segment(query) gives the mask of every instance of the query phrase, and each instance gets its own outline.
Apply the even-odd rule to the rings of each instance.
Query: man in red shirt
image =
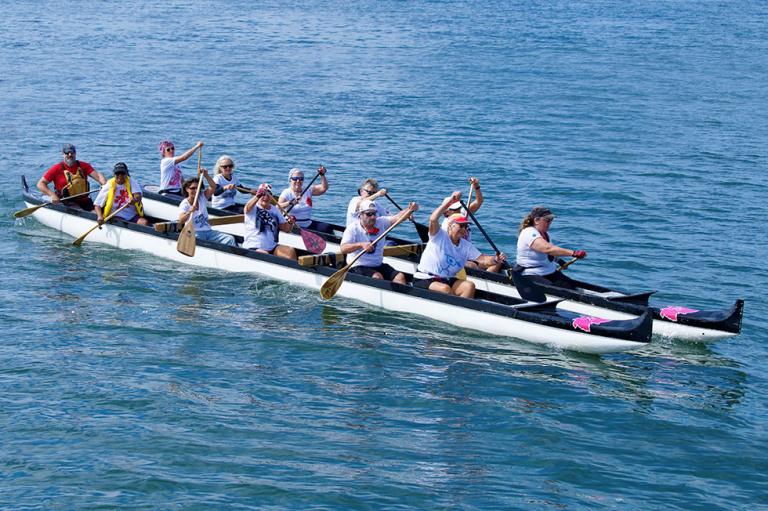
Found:
[[[63,161],[53,165],[46,171],[37,184],[37,188],[44,194],[50,197],[52,203],[59,203],[61,198],[86,192],[89,188],[87,180],[88,175],[102,185],[106,184],[106,180],[103,175],[94,169],[89,163],[76,160],[76,147],[71,144],[64,144],[62,149]],[[70,201],[85,210],[93,210],[93,203],[87,195],[82,198]],[[55,191],[51,190],[48,185],[53,182]]]

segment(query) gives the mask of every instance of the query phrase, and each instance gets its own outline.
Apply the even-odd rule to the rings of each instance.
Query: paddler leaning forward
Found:
[[[94,202],[95,211],[99,225],[103,225],[105,216],[118,209],[129,202],[133,204],[116,214],[119,218],[145,226],[150,224],[144,216],[141,200],[141,187],[139,183],[131,180],[127,165],[123,162],[118,162],[113,169],[113,176],[101,189]]]
[[[363,199],[358,206],[359,217],[347,225],[343,234],[340,247],[342,254],[346,254],[348,262],[354,259],[361,251],[365,252],[357,260],[349,271],[377,279],[386,279],[402,284],[406,284],[406,279],[404,274],[395,270],[389,265],[383,262],[383,255],[384,243],[372,244],[386,229],[418,210],[418,204],[410,203],[409,207],[392,216],[378,216],[378,206],[373,200]]]
[[[468,260],[478,261],[482,265],[491,265],[506,261],[506,257],[503,253],[495,256],[481,254],[473,245],[464,238],[469,221],[466,217],[457,215],[451,217],[446,230],[441,229],[440,223],[444,213],[450,205],[461,198],[461,192],[456,191],[450,196],[445,198],[439,207],[434,210],[429,219],[429,240],[425,248],[414,276],[413,286],[468,298],[474,298],[475,286],[473,282],[456,278],[457,273],[463,269]]]

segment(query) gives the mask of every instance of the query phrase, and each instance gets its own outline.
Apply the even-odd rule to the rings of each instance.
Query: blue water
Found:
[[[575,2],[181,2],[0,2],[0,168],[0,257],[3,277],[0,300],[0,507],[6,509],[768,509],[766,311],[768,91],[768,3],[751,1]],[[376,176],[398,201],[419,200],[425,213],[454,189],[467,191],[469,175],[479,176],[487,199],[478,216],[498,246],[513,252],[518,222],[533,204],[546,203],[559,215],[551,230],[556,242],[590,253],[568,271],[574,276],[630,290],[659,289],[654,303],[718,309],[742,296],[747,302],[743,333],[707,347],[662,338],[637,353],[593,357],[555,351],[337,299],[324,304],[315,292],[264,278],[192,268],[92,243],[74,249],[71,238],[11,214],[20,208],[19,175],[35,180],[58,158],[62,142],[76,143],[79,157],[105,172],[122,159],[145,184],[158,180],[157,143],[167,136],[184,149],[204,139],[204,163],[210,167],[219,154],[232,154],[243,182],[285,186],[290,167],[329,168],[330,191],[316,201],[317,217],[338,222],[363,177]]]

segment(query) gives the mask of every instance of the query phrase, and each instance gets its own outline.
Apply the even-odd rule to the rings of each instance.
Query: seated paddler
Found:
[[[386,279],[402,284],[406,284],[406,279],[404,274],[395,270],[389,265],[383,262],[383,253],[385,242],[380,242],[373,246],[372,242],[394,223],[418,210],[418,205],[414,202],[394,216],[379,216],[379,210],[374,200],[364,199],[359,203],[357,219],[346,226],[341,241],[340,251],[347,256],[347,261],[351,262],[361,251],[365,252],[354,264],[349,271],[377,279]]]
[[[278,244],[279,236],[279,231],[290,232],[292,228],[292,224],[284,218],[276,206],[272,205],[273,197],[271,185],[263,182],[258,188],[255,195],[244,205],[244,240],[242,247],[293,260],[297,260],[297,254],[293,247]]]
[[[41,193],[49,197],[52,203],[60,203],[62,198],[83,194],[90,190],[88,178],[94,179],[101,185],[106,184],[106,179],[87,162],[78,160],[76,156],[76,149],[74,145],[67,143],[62,146],[62,161],[51,166],[38,181],[37,186]],[[87,211],[94,210],[92,199],[87,195],[66,202],[70,206],[76,206]],[[53,192],[49,187],[50,182],[55,186]]]
[[[236,245],[234,237],[228,234],[221,232],[212,229],[209,223],[207,210],[208,202],[213,195],[216,185],[208,173],[207,169],[202,169],[201,172],[207,181],[209,186],[197,193],[199,178],[193,178],[187,179],[182,186],[182,192],[185,198],[179,203],[179,216],[178,220],[179,224],[184,224],[191,219],[194,223],[195,234],[197,239],[216,242],[232,246]]]
[[[448,294],[460,296],[467,298],[474,298],[475,286],[472,281],[457,279],[457,273],[465,267],[467,261],[477,261],[485,265],[489,265],[502,263],[507,259],[503,253],[495,256],[481,254],[477,248],[464,237],[469,225],[469,220],[465,216],[457,215],[451,216],[446,230],[441,229],[440,223],[445,212],[451,204],[456,203],[461,197],[461,192],[457,191],[450,196],[446,197],[438,207],[432,213],[429,220],[429,240],[422,255],[414,277],[414,286]]]
[[[515,270],[522,271],[523,275],[530,277],[533,281],[548,285],[553,285],[570,289],[577,289],[576,283],[571,279],[558,270],[557,257],[574,257],[578,259],[586,257],[586,251],[567,249],[554,244],[548,230],[555,217],[551,210],[544,206],[535,206],[523,219],[519,227]]]
[[[127,165],[123,162],[117,162],[113,168],[113,177],[107,181],[106,185],[102,187],[94,201],[95,210],[99,225],[104,224],[104,218],[128,203],[132,204],[118,212],[116,216],[124,220],[145,226],[149,225],[149,221],[145,218],[141,202],[142,198],[141,187],[139,183],[131,179]]]

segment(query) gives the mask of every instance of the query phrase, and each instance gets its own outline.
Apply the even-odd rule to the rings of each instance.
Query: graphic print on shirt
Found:
[[[117,208],[121,207],[128,202],[130,202],[131,198],[128,193],[127,189],[121,188],[116,194],[114,199],[115,207]]]
[[[256,208],[257,214],[256,225],[259,232],[266,230],[274,233],[277,232],[278,226],[277,222],[274,216],[269,213],[269,210],[265,210],[260,208]]]
[[[182,175],[181,169],[179,165],[175,164],[173,167],[172,174],[171,178],[169,182],[169,188],[180,188],[182,183],[181,179]]]

